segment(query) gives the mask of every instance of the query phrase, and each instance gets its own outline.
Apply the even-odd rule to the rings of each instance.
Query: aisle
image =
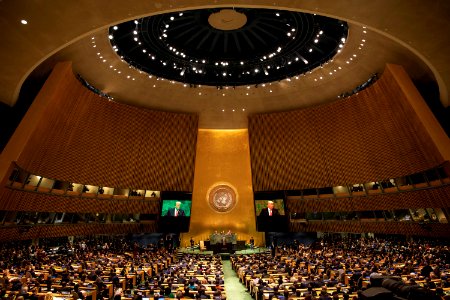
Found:
[[[227,299],[234,300],[251,300],[253,299],[247,291],[245,287],[239,280],[238,276],[232,268],[230,260],[222,260],[224,276],[224,282]]]

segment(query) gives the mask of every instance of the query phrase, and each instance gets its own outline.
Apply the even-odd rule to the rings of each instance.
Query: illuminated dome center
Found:
[[[245,14],[236,11],[232,9],[223,9],[218,12],[211,14],[208,19],[209,24],[214,28],[220,30],[236,30],[243,27],[247,22],[247,18]]]
[[[112,26],[109,30],[109,37],[113,48],[121,58],[133,67],[158,77],[193,85],[228,86],[252,85],[277,81],[305,73],[325,63],[333,58],[346,41],[349,28],[345,22],[327,17],[298,12],[266,9],[240,8],[214,8],[167,13],[143,18]]]

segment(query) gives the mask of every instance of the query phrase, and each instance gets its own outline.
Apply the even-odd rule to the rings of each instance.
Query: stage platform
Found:
[[[264,247],[258,248],[254,247],[256,248],[234,251],[234,253],[228,252],[221,252],[216,254],[220,254],[222,258],[228,257],[232,254],[240,255],[241,254],[245,254],[266,253],[270,253],[270,249]],[[213,255],[213,251],[203,250],[201,251],[198,246],[197,247],[191,248],[192,247],[180,248],[178,249],[178,253],[185,254],[192,254],[209,255]]]

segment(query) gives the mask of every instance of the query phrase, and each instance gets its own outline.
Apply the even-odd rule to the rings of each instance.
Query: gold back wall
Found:
[[[251,177],[249,147],[248,130],[199,130],[198,134],[194,181],[194,185],[191,220],[189,233],[182,236],[182,246],[187,245],[192,236],[196,242],[200,240],[206,240],[214,230],[223,231],[230,230],[238,235],[238,240],[248,240],[253,236],[256,244],[261,244],[263,235],[256,232],[256,228]],[[208,198],[208,192],[215,193],[216,197]],[[232,199],[233,195],[237,198],[234,208]],[[214,209],[215,204],[218,210],[230,210],[226,212],[221,212]]]

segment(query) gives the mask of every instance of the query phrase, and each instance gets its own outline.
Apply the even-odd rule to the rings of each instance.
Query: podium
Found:
[[[214,254],[219,253],[233,253],[236,249],[237,239],[237,235],[233,233],[234,234],[211,234],[210,237],[210,250],[212,250]]]

